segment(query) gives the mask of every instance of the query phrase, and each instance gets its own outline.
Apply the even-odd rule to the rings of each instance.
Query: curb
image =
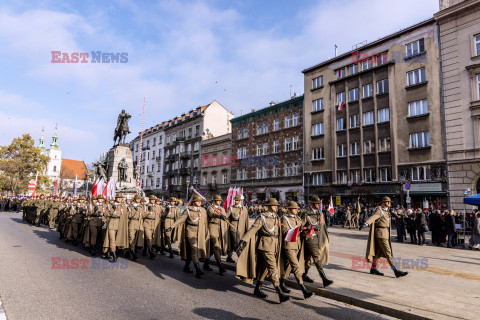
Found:
[[[408,312],[385,306],[375,303],[352,297],[347,295],[334,292],[328,290],[315,283],[313,284],[305,284],[308,290],[312,291],[318,296],[324,297],[333,300],[348,304],[357,307],[400,319],[413,320],[434,320],[431,318],[421,316]],[[285,280],[285,284],[292,288],[300,290],[300,287],[297,282],[289,279]],[[236,265],[222,261],[224,268],[231,271],[236,271]],[[179,255],[178,249],[172,249],[172,251],[175,255]],[[212,265],[218,266],[216,261],[210,261],[211,266]]]

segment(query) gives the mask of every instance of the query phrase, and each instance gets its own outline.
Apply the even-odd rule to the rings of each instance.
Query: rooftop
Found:
[[[85,164],[83,161],[67,159],[62,159],[61,166],[61,172],[60,177],[63,179],[75,179],[76,175],[78,180],[85,180],[87,176],[87,169]]]

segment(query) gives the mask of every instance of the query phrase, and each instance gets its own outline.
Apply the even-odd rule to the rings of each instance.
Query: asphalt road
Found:
[[[316,296],[305,301],[300,291],[292,290],[292,300],[278,305],[278,297],[269,283],[264,286],[269,298],[262,300],[252,296],[253,287],[245,284],[235,278],[230,270],[225,276],[219,276],[216,271],[210,272],[202,279],[196,279],[193,275],[182,273],[183,264],[177,255],[174,260],[159,256],[153,260],[141,258],[134,263],[121,258],[115,269],[107,260],[94,259],[81,247],[77,248],[58,239],[58,233],[43,227],[35,227],[21,221],[21,214],[1,212],[0,217],[0,295],[8,319],[108,319],[291,319],[393,319],[375,313]],[[79,259],[77,269],[58,269],[64,266],[64,261],[59,259],[68,259],[69,265],[75,266],[75,259]]]

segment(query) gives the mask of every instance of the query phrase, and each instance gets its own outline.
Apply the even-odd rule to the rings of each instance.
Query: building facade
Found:
[[[304,70],[305,100],[304,116],[305,126],[305,147],[306,167],[305,184],[308,193],[323,196],[340,196],[340,202],[353,203],[359,197],[365,202],[374,202],[386,195],[393,197],[394,203],[405,205],[407,200],[416,206],[441,205],[447,202],[446,167],[444,153],[444,134],[440,98],[441,87],[440,82],[438,35],[435,21],[433,18]],[[407,179],[413,185],[407,198],[404,183]]]
[[[443,103],[445,111],[446,145],[449,180],[450,206],[455,210],[464,210],[463,197],[480,193],[480,1],[476,0],[469,1],[455,0],[440,0],[440,12],[435,14],[439,29],[441,49],[443,90]]]
[[[231,133],[229,133],[224,135],[210,138],[206,137],[201,143],[201,174],[200,189],[208,199],[217,194],[221,195],[224,200],[227,195],[230,183],[230,162],[232,158],[231,155]]]
[[[139,134],[130,144],[130,148],[132,151],[134,167],[134,177],[138,177],[138,172],[140,172],[140,185],[147,195],[154,194],[161,197],[165,192],[163,182],[163,177],[164,145],[165,137],[163,128],[164,124],[161,123],[144,131],[143,140],[142,142]],[[138,166],[140,160],[140,168]],[[140,159],[140,152],[141,154],[141,162]]]
[[[167,188],[168,194],[179,198],[184,197],[187,193],[187,189],[190,185],[199,190],[200,186],[201,166],[201,144],[203,139],[212,138],[231,133],[231,126],[230,121],[234,115],[216,101],[204,106],[200,106],[164,123],[165,144],[164,149],[164,184]]]
[[[270,197],[273,197],[280,201],[292,200],[302,202],[304,201],[303,186],[303,107],[304,99],[302,95],[280,103],[273,103],[268,107],[232,119],[232,156],[236,158],[231,163],[231,186],[244,187],[244,194],[248,200],[264,201]]]

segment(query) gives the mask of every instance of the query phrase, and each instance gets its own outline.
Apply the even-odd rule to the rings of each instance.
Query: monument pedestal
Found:
[[[136,191],[136,181],[134,178],[134,169],[133,158],[132,153],[129,147],[125,144],[119,144],[108,151],[106,159],[108,166],[107,178],[114,178],[116,182],[116,188],[117,192],[127,192]]]

